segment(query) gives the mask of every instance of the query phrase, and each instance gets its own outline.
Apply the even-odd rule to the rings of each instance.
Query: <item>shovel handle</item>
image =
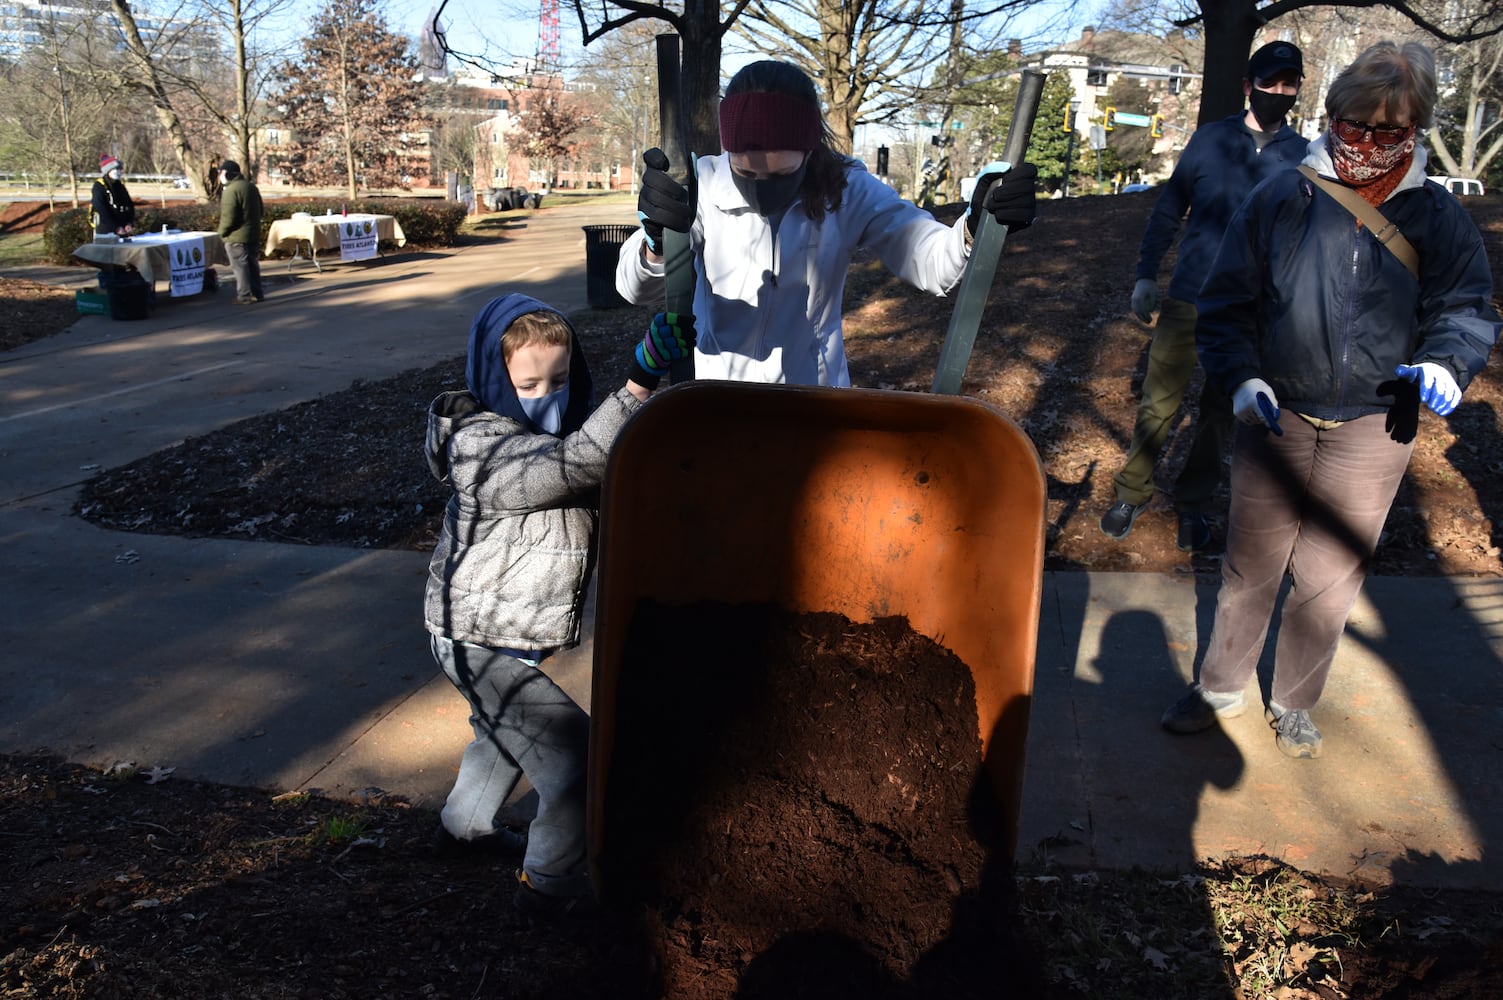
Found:
[[[958,395],[1008,230],[983,211],[978,222],[971,252],[956,295],[956,303],[942,348],[931,392],[937,394]],[[1024,70],[1021,75],[1016,105],[1005,143],[1003,157],[1009,164],[1023,163],[1045,82],[1045,74],[1036,70]]]
[[[690,204],[695,204],[695,187],[685,135],[681,93],[679,37],[671,32],[655,36],[659,92],[659,111],[662,128],[660,147],[669,159],[669,176],[690,190]],[[692,314],[696,280],[692,250],[688,234],[665,229],[663,236],[665,263],[665,312]],[[693,355],[673,363],[670,369],[670,384],[694,379]]]

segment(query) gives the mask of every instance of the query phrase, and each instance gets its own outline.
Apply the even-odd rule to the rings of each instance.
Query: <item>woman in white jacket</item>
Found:
[[[661,300],[664,293],[663,229],[689,233],[695,266],[695,378],[795,384],[850,386],[841,325],[843,287],[854,251],[872,249],[891,272],[922,290],[944,296],[962,277],[976,223],[984,209],[1015,232],[1034,221],[1034,166],[992,165],[992,185],[984,175],[965,218],[948,227],[901,197],[856,161],[833,150],[813,80],[791,63],[767,60],[748,64],[731,79],[720,107],[721,142],[726,152],[696,160],[697,205],[690,205],[688,191],[668,176],[666,157],[650,149],[638,206],[642,227],[621,248],[616,278],[621,295],[635,304]]]

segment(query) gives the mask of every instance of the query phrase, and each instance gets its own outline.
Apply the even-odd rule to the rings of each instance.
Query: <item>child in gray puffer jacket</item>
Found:
[[[693,316],[660,313],[637,348],[629,381],[591,412],[593,385],[577,337],[564,315],[529,296],[510,294],[493,300],[477,315],[470,332],[466,377],[469,390],[444,392],[430,405],[425,451],[430,470],[454,489],[430,566],[424,611],[433,653],[443,671],[470,703],[474,739],[464,751],[457,779],[442,810],[437,844],[451,853],[492,850],[524,854],[515,901],[521,910],[566,913],[591,894],[586,861],[585,805],[588,717],[538,666],[556,650],[578,645],[583,604],[595,560],[598,494],[611,444],[630,415],[644,403],[672,362],[693,355]],[[497,814],[524,773],[538,793],[539,807],[526,836],[496,823]]]

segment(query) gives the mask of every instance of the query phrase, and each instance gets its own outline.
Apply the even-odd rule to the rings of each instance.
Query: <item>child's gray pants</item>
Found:
[[[589,723],[587,714],[541,670],[499,650],[434,636],[430,644],[440,667],[470,703],[474,740],[465,748],[456,782],[440,814],[445,828],[458,839],[473,839],[492,832],[497,814],[524,773],[539,796],[538,811],[528,830],[528,844],[523,866],[534,888],[553,895],[586,895],[590,890],[587,869],[585,815]]]

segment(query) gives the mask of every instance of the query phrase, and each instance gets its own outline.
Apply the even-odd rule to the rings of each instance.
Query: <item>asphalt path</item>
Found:
[[[102,316],[84,316],[63,334],[0,356],[0,460],[5,468],[0,502],[13,503],[76,485],[96,469],[118,465],[243,418],[344,388],[356,379],[375,380],[464,353],[470,320],[488,298],[510,291],[525,292],[569,312],[587,307],[583,225],[633,220],[632,206],[622,203],[610,206],[564,204],[517,219],[501,244],[434,251],[397,252],[367,263],[333,264],[319,273],[306,262],[263,262],[267,301],[252,307],[234,306],[230,289],[179,301],[162,298],[147,320],[119,323]]]

